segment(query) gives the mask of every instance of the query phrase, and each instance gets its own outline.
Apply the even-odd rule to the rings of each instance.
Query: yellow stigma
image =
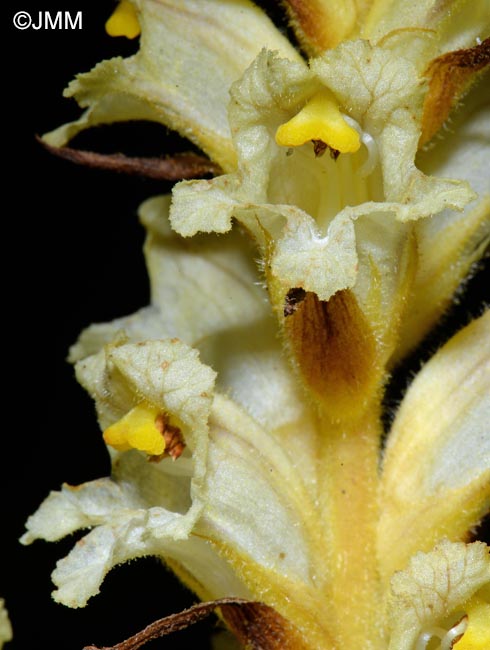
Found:
[[[106,32],[111,36],[115,37],[120,36],[124,36],[130,39],[136,38],[141,32],[141,30],[135,8],[129,0],[122,0],[118,5],[108,20],[105,25]]]
[[[465,608],[468,616],[468,626],[463,636],[454,646],[454,650],[488,650],[490,647],[490,603],[485,601],[477,597],[473,597],[468,603]]]
[[[125,416],[105,430],[103,436],[105,443],[120,451],[125,451],[131,449],[135,449],[146,452],[150,455],[159,455],[163,453],[165,449],[165,442],[162,433],[162,427],[160,423],[157,419],[161,412],[156,408],[148,404],[143,402],[128,412]]]
[[[360,138],[358,132],[347,124],[341,113],[337,102],[333,94],[325,88],[315,94],[301,110],[290,120],[278,127],[275,138],[278,145],[290,147],[302,145],[311,140],[318,140],[323,142],[331,148],[342,153],[355,153],[360,147]]]

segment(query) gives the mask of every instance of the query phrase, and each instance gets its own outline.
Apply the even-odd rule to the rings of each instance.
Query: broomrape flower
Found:
[[[381,401],[390,370],[419,343],[447,308],[456,289],[489,243],[490,192],[486,163],[490,151],[488,85],[481,78],[490,60],[490,10],[487,2],[290,0],[283,3],[306,57],[302,57],[259,8],[245,0],[136,0],[122,2],[106,26],[111,35],[142,36],[137,55],[105,61],[72,82],[67,91],[85,110],[81,118],[44,136],[50,147],[63,147],[79,131],[99,124],[138,119],[159,121],[190,139],[222,170],[209,180],[182,180],[169,196],[150,198],[139,211],[148,233],[145,249],[152,290],[151,305],[128,317],[89,327],[70,351],[77,378],[93,397],[113,467],[112,476],[52,493],[29,520],[23,541],[56,540],[80,528],[92,529],[54,570],[55,600],[72,607],[84,606],[113,565],[150,553],[163,559],[204,603],[181,617],[194,619],[219,606],[220,616],[247,647],[316,649],[481,650],[490,646],[490,556],[484,543],[466,540],[490,508],[490,314],[486,312],[445,344],[413,379],[383,445]],[[169,631],[176,617],[148,630],[139,640]]]

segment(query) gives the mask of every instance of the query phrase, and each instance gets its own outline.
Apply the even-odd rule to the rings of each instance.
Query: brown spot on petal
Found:
[[[422,131],[419,142],[420,147],[432,138],[449,116],[450,110],[458,99],[464,94],[479,73],[490,64],[490,37],[486,40],[472,48],[449,52],[433,60],[424,74],[429,78],[429,88],[424,101],[422,123]]]
[[[153,623],[133,636],[113,646],[86,646],[83,650],[137,650],[150,641],[184,629],[206,618],[218,608],[220,608],[224,619],[248,650],[307,650],[294,627],[272,608],[264,604],[236,598],[225,598],[220,600],[198,604],[179,613],[168,616]]]
[[[374,337],[354,296],[349,290],[339,292],[327,301],[320,301],[315,293],[308,292],[293,314],[285,320],[285,330],[301,374],[306,384],[332,417],[344,419],[353,416],[356,410],[363,407],[363,398],[372,394],[373,386],[379,379],[379,372],[376,365],[376,347]]]
[[[291,288],[286,295],[284,305],[283,311],[284,317],[290,316],[296,311],[298,304],[304,300],[306,296],[306,291],[302,288]]]

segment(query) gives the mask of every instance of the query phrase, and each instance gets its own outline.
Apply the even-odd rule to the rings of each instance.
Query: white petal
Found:
[[[199,350],[201,359],[218,373],[217,386],[244,407],[255,419],[268,428],[274,429],[290,425],[305,415],[305,406],[283,354],[269,302],[254,260],[255,251],[246,236],[237,229],[225,236],[199,235],[189,241],[181,238],[170,229],[168,222],[168,196],[148,200],[141,208],[142,219],[150,234],[145,247],[152,289],[152,305],[130,316],[105,324],[91,325],[81,336],[70,352],[71,361],[76,361],[99,351],[102,346],[116,339],[119,333],[135,342],[176,336]]]
[[[222,397],[216,397],[210,422],[210,441],[209,464],[204,487],[206,505],[202,517],[197,526],[198,530],[232,549],[253,563],[311,585],[310,564],[307,531],[312,529],[313,504],[302,482],[302,478],[278,443],[232,402]]]
[[[162,123],[177,131],[197,144],[211,157],[225,168],[233,167],[235,159],[226,114],[229,87],[242,73],[263,47],[269,47],[294,60],[300,56],[261,10],[247,0],[209,3],[205,0],[173,0],[159,1],[135,0],[142,30],[141,49],[136,55],[126,59],[117,58],[102,62],[89,73],[78,75],[64,94],[69,97],[74,96],[82,107],[88,109],[79,120],[65,125],[45,136],[47,141],[54,146],[62,146],[83,129],[100,124],[132,120],[150,120]]]
[[[407,558],[417,549],[427,550],[444,535],[454,539],[463,538],[468,530],[477,523],[487,511],[490,503],[490,438],[488,426],[490,419],[490,311],[456,335],[431,359],[419,373],[408,390],[390,432],[383,465],[381,517],[379,529],[380,564],[383,575],[388,576],[394,570],[402,567]]]
[[[455,292],[468,273],[473,263],[480,258],[490,240],[490,182],[486,163],[490,158],[490,140],[488,126],[490,118],[490,80],[487,75],[464,100],[462,105],[453,117],[450,124],[428,150],[419,154],[416,162],[425,174],[458,178],[467,181],[478,196],[461,212],[446,210],[416,224],[416,233],[418,256],[417,270],[408,308],[401,323],[400,342],[395,361],[401,358],[418,344],[424,336],[450,306]]]
[[[408,3],[403,0],[388,1],[384,0],[375,0],[372,4],[362,30],[362,36],[366,38],[377,39],[390,32],[407,28],[419,28],[423,30],[434,30],[436,37],[434,41],[443,52],[471,46],[487,37],[490,26],[490,8],[486,0],[476,0],[466,1],[450,0],[442,3],[437,0],[418,0],[412,3]]]

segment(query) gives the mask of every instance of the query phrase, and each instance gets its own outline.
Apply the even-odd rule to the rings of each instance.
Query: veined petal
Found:
[[[190,475],[190,492],[192,500],[188,512],[175,519],[175,525],[170,532],[177,538],[183,538],[188,535],[202,507],[199,497],[199,487],[204,476],[207,450],[207,422],[214,384],[215,374],[211,369],[199,362],[197,352],[175,338],[170,340],[141,342],[136,344],[108,345],[97,354],[79,362],[76,367],[77,378],[95,400],[100,424],[103,430],[119,420],[138,404],[143,401],[159,409],[164,417],[181,432],[187,448],[176,464]]]
[[[490,415],[490,311],[456,334],[419,373],[406,394],[391,430],[383,463],[381,513],[378,535],[379,559],[382,576],[386,579],[396,570],[402,568],[416,549],[429,550],[440,538],[462,539],[473,526],[477,524],[490,507],[490,436],[488,430]]]
[[[132,341],[178,337],[192,347],[238,328],[253,328],[267,320],[270,310],[253,258],[254,250],[246,236],[237,229],[224,238],[206,234],[187,242],[171,230],[168,220],[170,197],[162,196],[147,200],[139,209],[139,216],[148,233],[145,250],[151,290],[151,305],[133,315],[116,320],[112,323],[92,325],[82,333],[78,341],[70,350],[70,361],[77,361],[100,350],[103,345],[113,341],[118,331],[124,330]]]
[[[201,366],[185,345],[174,340],[111,346],[77,364],[78,377],[95,398],[103,427],[117,418],[138,398],[159,406],[179,423],[193,456],[183,454],[175,463],[168,459],[149,463],[143,454],[133,451],[113,453],[113,477],[73,488],[67,486],[59,493],[52,493],[29,520],[23,544],[38,538],[56,540],[80,528],[95,527],[57,567],[52,577],[58,588],[54,598],[72,607],[81,606],[98,591],[103,578],[112,567],[135,557],[151,554],[162,557],[201,598],[216,598],[232,594],[244,597],[260,590],[261,599],[295,622],[314,648],[323,647],[330,634],[320,613],[318,583],[325,587],[323,552],[315,525],[316,518],[315,491],[311,489],[311,478],[296,469],[302,458],[295,458],[278,444],[281,431],[268,432],[253,420],[229,399],[215,395],[210,420],[207,416],[214,373]],[[211,447],[205,459],[208,429]],[[287,431],[282,442],[288,444]],[[172,360],[172,345],[177,351]]]
[[[277,335],[277,328],[261,277],[253,260],[255,252],[248,238],[237,228],[223,236],[201,235],[185,241],[171,229],[168,222],[169,197],[158,197],[144,202],[139,214],[149,233],[145,249],[150,278],[152,305],[126,318],[117,319],[111,323],[93,325],[83,332],[70,352],[70,361],[77,361],[96,353],[105,345],[115,340],[121,333],[132,342],[177,337],[200,351],[200,358],[218,373],[217,387],[243,406],[261,424],[271,430],[281,430],[281,437],[289,436],[290,441],[286,446],[294,457],[308,465],[307,476],[314,477],[315,469],[306,451],[314,438],[314,428],[309,419],[309,411],[291,374]],[[302,420],[302,439],[295,434],[294,423]]]
[[[108,346],[97,355],[81,361],[76,366],[77,378],[96,401],[101,426],[106,429],[134,406],[144,400],[155,406],[165,409],[181,423],[188,427],[193,435],[205,429],[214,387],[215,373],[198,361],[198,353],[177,339],[171,339],[133,344],[118,343]]]
[[[468,274],[473,263],[479,259],[488,245],[490,236],[490,186],[487,170],[487,162],[490,157],[490,139],[487,126],[490,119],[490,89],[488,75],[470,93],[451,119],[451,127],[440,137],[434,140],[433,146],[418,154],[417,163],[424,174],[460,178],[468,182],[479,197],[460,212],[446,210],[416,224],[417,266],[415,278],[401,324],[400,339],[396,350],[395,363],[418,344],[449,306],[459,285]]]
[[[410,4],[401,0],[375,0],[372,4],[361,31],[361,37],[377,40],[392,31],[417,28],[433,31],[438,48],[438,54],[452,50],[472,46],[484,40],[488,35],[490,27],[490,8],[486,0],[419,0]]]
[[[373,387],[380,384],[383,364],[395,348],[399,323],[415,268],[416,253],[412,222],[450,208],[461,209],[475,196],[464,182],[426,176],[414,164],[418,145],[423,97],[420,66],[411,59],[406,35],[399,35],[376,47],[364,41],[346,42],[311,62],[310,69],[263,52],[233,88],[230,115],[239,162],[237,172],[207,181],[182,182],[174,188],[170,223],[181,234],[188,237],[199,231],[228,232],[234,217],[243,224],[257,240],[264,260],[270,297],[281,325],[285,327],[283,312],[290,292],[298,289],[315,294],[323,304],[338,292],[350,289],[366,323],[365,338],[378,341],[379,368],[369,365],[376,376],[368,383]],[[276,130],[300,110],[321,89],[320,81],[329,88],[345,115],[357,125],[366,144],[358,153],[341,155],[336,162],[327,156],[318,158],[309,144],[291,150],[276,145]],[[401,40],[409,50],[406,58],[401,53]],[[356,397],[357,406],[364,400]]]
[[[224,561],[218,556],[209,543],[191,534],[183,538],[179,533],[184,512],[189,506],[189,477],[183,472],[180,476],[170,469],[172,461],[167,459],[158,464],[149,463],[135,451],[119,455],[112,479],[102,479],[76,487],[64,486],[61,492],[52,492],[28,522],[28,531],[21,540],[25,545],[38,538],[53,541],[82,528],[93,528],[57,566],[52,578],[57,588],[53,598],[71,607],[81,607],[98,592],[103,578],[115,566],[130,559],[147,555],[156,555],[181,571],[193,576],[192,586],[203,600],[232,594],[249,598],[249,594]]]
[[[415,163],[425,119],[438,103],[441,71],[446,72],[447,59],[437,59],[426,78],[427,62],[454,41],[451,25],[441,22],[442,3],[423,2],[413,10],[414,26],[398,25],[387,3],[376,2],[372,15],[387,14],[375,39],[343,42],[307,65],[248,0],[209,1],[135,0],[143,33],[141,52],[129,59],[105,62],[73,84],[72,92],[88,110],[80,120],[50,135],[56,145],[88,125],[124,119],[156,119],[190,138],[231,173],[212,180],[181,184],[174,190],[171,223],[181,236],[201,234],[188,244],[169,230],[166,218],[168,199],[160,197],[145,204],[140,214],[149,232],[146,250],[152,285],[152,305],[133,316],[90,328],[72,350],[78,378],[93,397],[113,462],[113,477],[51,494],[29,521],[24,544],[36,538],[57,539],[80,528],[93,528],[53,572],[59,602],[81,607],[114,565],[148,553],[162,558],[201,599],[232,595],[259,600],[298,630],[303,639],[290,645],[315,650],[351,648],[422,650],[433,625],[451,625],[440,650],[447,650],[457,638],[461,605],[470,618],[464,646],[481,637],[481,622],[489,586],[489,560],[486,546],[439,542],[445,536],[457,541],[481,518],[490,501],[490,446],[482,423],[490,418],[489,314],[459,334],[426,367],[408,393],[392,431],[380,480],[379,464],[381,387],[416,271],[418,222],[449,209],[461,210],[475,197],[466,182],[426,175]],[[369,0],[332,1],[327,6],[337,20],[338,35],[327,25],[327,39],[352,33]],[[249,259],[255,253],[239,231],[229,233],[234,219],[256,240],[263,279]],[[161,436],[174,432],[180,446],[172,459],[163,457]],[[290,8],[316,8],[327,14],[326,1],[289,2]],[[226,126],[227,89],[262,46],[266,46],[232,88]],[[461,239],[466,257],[471,258],[469,234]],[[245,46],[237,45],[236,25],[245,33]]]
[[[202,510],[202,482],[205,474],[208,442],[208,418],[212,397],[215,373],[198,361],[198,353],[176,339],[135,344],[110,345],[95,355],[78,362],[76,370],[79,380],[94,398],[102,428],[106,428],[142,400],[159,408],[182,432],[187,448],[176,461],[168,458],[148,462],[147,456],[135,451],[113,452],[113,477],[74,488],[67,487],[60,493],[52,493],[27,523],[27,532],[21,540],[27,544],[38,538],[55,540],[80,528],[97,526],[58,566],[52,578],[58,587],[57,599],[71,606],[81,606],[98,591],[102,579],[113,566],[130,558],[150,554],[168,557],[189,571],[188,563],[194,564],[194,583],[206,585],[209,591],[201,590],[204,595],[214,597],[226,595],[230,586],[238,590],[236,579],[229,580],[229,571],[222,572],[224,582],[220,583],[221,572],[215,568],[222,563],[202,540],[189,540],[189,536]],[[216,577],[202,575],[207,571],[216,571]],[[200,548],[195,560],[191,562],[195,551]],[[179,546],[178,540],[185,540],[186,544]],[[239,595],[248,595],[242,590]]]
[[[87,109],[79,120],[65,125],[45,136],[46,141],[52,146],[62,146],[81,130],[100,124],[131,120],[149,120],[159,122],[175,130],[195,143],[226,170],[235,166],[235,158],[226,116],[229,85],[236,80],[264,46],[279,51],[282,55],[297,61],[299,55],[261,10],[247,0],[209,3],[205,0],[134,0],[142,30],[141,47],[137,54],[126,59],[116,58],[100,63],[90,72],[78,76],[65,91],[65,96],[74,97],[82,107]]]
[[[205,507],[195,529],[197,534],[209,540],[220,554],[227,559],[243,582],[259,600],[273,607],[285,618],[293,621],[301,632],[308,648],[328,648],[334,626],[325,624],[324,606],[330,600],[324,596],[329,589],[326,561],[326,550],[321,542],[317,509],[320,505],[314,501],[315,492],[293,458],[286,451],[287,440],[273,435],[253,421],[248,414],[227,398],[217,395],[214,401],[210,421],[209,461],[204,490]]]
[[[460,543],[451,543],[446,540],[427,553],[417,553],[411,560],[407,568],[395,574],[391,582],[392,592],[389,599],[389,613],[391,630],[389,650],[411,650],[416,647],[426,648],[429,639],[433,636],[443,637],[444,632],[458,622],[465,613],[465,606],[472,596],[490,584],[490,558],[488,546],[479,542],[467,545]]]
[[[384,196],[390,210],[390,202],[400,203],[396,212],[400,220],[418,219],[438,212],[447,207],[461,209],[472,197],[468,187],[463,183],[442,178],[427,177],[416,168],[414,161],[418,146],[423,95],[423,89],[420,77],[421,71],[417,62],[412,60],[412,53],[416,48],[405,33],[386,40],[382,47],[375,47],[364,41],[347,42],[313,62],[312,68],[324,83],[329,86],[343,104],[349,107],[349,113],[377,143],[383,178]],[[398,49],[404,42],[407,50],[406,57],[400,56]]]
[[[248,555],[257,564],[312,585],[314,580],[311,574],[309,541],[314,541],[314,506],[305,488],[300,474],[294,471],[294,466],[277,441],[249,417],[246,413],[224,397],[215,397],[210,422],[211,429],[209,463],[206,479],[206,504],[199,528],[220,543],[228,545],[239,553]]]

